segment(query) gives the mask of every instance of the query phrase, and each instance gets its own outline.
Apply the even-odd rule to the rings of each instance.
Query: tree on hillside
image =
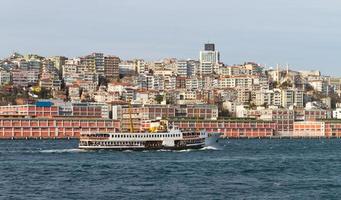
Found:
[[[159,105],[163,100],[164,97],[162,97],[164,96],[159,94],[155,96],[155,102],[156,100]]]

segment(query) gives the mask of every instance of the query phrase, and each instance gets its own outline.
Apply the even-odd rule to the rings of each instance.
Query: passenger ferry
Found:
[[[79,148],[82,149],[106,149],[129,150],[149,150],[166,149],[175,150],[192,149],[196,149],[204,147],[209,145],[217,141],[219,135],[214,135],[209,137],[207,132],[203,131],[182,131],[176,128],[173,128],[166,132],[153,132],[139,133],[129,132],[125,133],[121,132],[107,133],[86,133],[88,132],[81,133],[80,137]]]
[[[150,131],[142,132],[134,132],[133,122],[131,115],[131,109],[129,109],[130,128],[130,132],[99,133],[93,133],[85,132],[80,134],[79,149],[106,149],[129,150],[138,150],[161,149],[181,150],[184,149],[196,149],[201,148],[211,143],[208,138],[208,133],[204,131],[182,131],[173,126],[169,129],[168,122],[165,120],[159,120],[155,123],[153,122],[147,123],[150,125],[148,129]],[[212,139],[217,141],[216,137],[220,135],[211,136]],[[129,104],[129,108],[131,108],[131,104]]]

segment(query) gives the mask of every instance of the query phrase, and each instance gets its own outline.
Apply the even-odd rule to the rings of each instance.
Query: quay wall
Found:
[[[312,121],[294,122],[293,131],[288,134],[278,134],[278,131],[276,122],[244,119],[245,120],[232,120],[228,119],[216,120],[202,120],[200,121],[188,119],[182,119],[178,120],[169,120],[169,123],[183,130],[204,130],[210,133],[221,133],[222,137],[229,138],[321,138],[325,137],[330,138],[341,138],[341,120],[330,120]],[[120,120],[116,120],[100,118],[88,118],[66,117],[62,118],[56,117],[42,117],[34,118],[12,117],[0,117],[0,139],[28,139],[32,138],[53,139],[60,139],[79,138],[81,132],[112,132],[121,130],[122,125]]]
[[[0,139],[14,139],[37,138],[47,139],[49,138],[53,139],[54,138],[60,139],[73,138],[79,138],[81,132],[113,132],[119,129],[120,125],[119,121],[104,119],[72,118],[7,118],[0,118]]]

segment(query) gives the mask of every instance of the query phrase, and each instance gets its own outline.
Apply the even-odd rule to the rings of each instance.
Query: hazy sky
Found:
[[[263,64],[271,65],[288,63],[294,69],[320,69],[324,74],[341,75],[341,65],[339,61],[341,46],[341,0],[197,0],[27,0],[0,0],[0,57],[5,57],[15,51],[25,54],[30,52],[46,56],[57,55],[63,55],[71,57],[82,55],[97,51],[109,54],[117,55],[124,59],[135,58],[145,58],[146,60],[159,59],[166,57],[187,58],[198,58],[199,51],[206,41],[214,42],[221,53],[222,61],[227,64],[235,64],[247,61],[253,61]]]

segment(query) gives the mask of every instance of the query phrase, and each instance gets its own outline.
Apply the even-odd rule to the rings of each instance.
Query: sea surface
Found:
[[[199,150],[179,151],[145,151],[141,152],[127,151],[86,151],[77,149],[78,140],[0,140],[0,199],[126,199],[341,199],[341,139],[335,139],[246,139],[244,140],[219,140],[218,145]]]

